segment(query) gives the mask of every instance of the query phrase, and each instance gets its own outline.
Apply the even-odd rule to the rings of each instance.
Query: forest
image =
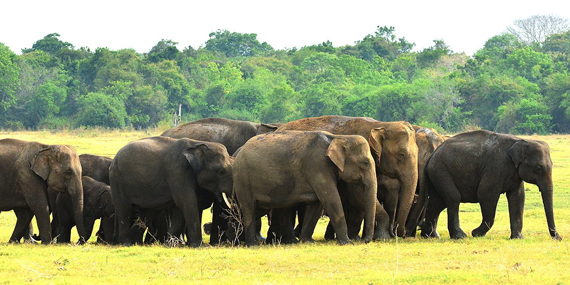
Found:
[[[183,122],[209,117],[219,117],[268,123],[285,122],[305,117],[325,115],[367,116],[384,121],[403,120],[442,131],[453,132],[479,128],[514,134],[570,133],[570,26],[566,26],[541,38],[524,38],[514,29],[492,37],[472,56],[452,51],[442,38],[434,40],[432,46],[419,51],[413,51],[415,44],[396,34],[395,27],[379,26],[372,33],[351,45],[336,47],[329,41],[299,48],[276,50],[269,43],[259,41],[256,34],[238,33],[225,30],[213,31],[203,45],[197,48],[189,46],[180,51],[175,41],[162,39],[149,52],[140,54],[131,49],[112,50],[102,47],[93,51],[86,47],[76,48],[72,43],[61,41],[57,33],[48,34],[18,55],[0,41],[0,129],[12,130],[67,129],[90,127],[143,129],[172,124],[173,115],[181,106]]]

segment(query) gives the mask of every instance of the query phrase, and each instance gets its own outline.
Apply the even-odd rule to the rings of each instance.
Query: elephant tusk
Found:
[[[222,192],[222,196],[224,201],[229,208],[230,209],[232,209],[232,206],[228,199],[226,195],[226,193]]]

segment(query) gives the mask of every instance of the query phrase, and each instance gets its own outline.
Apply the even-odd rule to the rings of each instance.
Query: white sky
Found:
[[[219,29],[242,33],[256,33],[259,41],[266,42],[276,49],[307,46],[330,40],[335,47],[354,43],[368,34],[373,34],[377,26],[394,26],[396,35],[416,44],[415,51],[432,45],[434,39],[443,39],[454,52],[464,52],[470,55],[482,47],[487,39],[504,32],[515,20],[537,15],[551,14],[570,19],[570,0],[517,1],[509,0],[480,0],[476,1],[444,0],[417,0],[365,1],[361,0],[343,1],[301,0],[271,1],[265,0],[210,0],[186,1],[164,0],[146,1],[118,0],[81,1],[75,0],[1,0],[0,5],[0,41],[19,55],[22,48],[31,48],[34,42],[51,33],[61,34],[60,40],[69,42],[77,48],[86,46],[94,50],[98,47],[107,47],[113,50],[132,48],[141,53],[148,52],[160,39],[168,39],[179,43],[178,48],[203,46],[209,37],[209,33]]]

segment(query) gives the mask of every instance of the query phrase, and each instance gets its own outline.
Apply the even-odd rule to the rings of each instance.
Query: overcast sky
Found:
[[[20,55],[22,48],[31,48],[34,42],[51,33],[59,33],[61,40],[69,42],[77,48],[88,47],[94,50],[98,47],[106,47],[113,50],[132,48],[141,53],[148,52],[160,39],[168,39],[179,43],[179,49],[189,46],[196,48],[205,44],[210,33],[219,29],[242,33],[256,33],[259,41],[266,42],[276,49],[299,47],[321,43],[330,40],[335,47],[351,44],[374,32],[377,26],[394,26],[396,37],[405,37],[408,41],[416,44],[415,50],[421,50],[432,45],[434,39],[443,39],[454,52],[464,52],[470,55],[482,47],[487,39],[504,32],[515,20],[537,15],[551,14],[570,19],[570,0],[517,1],[507,0],[481,0],[475,1],[445,0],[337,1],[303,0],[270,1],[254,0],[209,0],[187,1],[163,0],[156,1],[106,0],[93,1],[69,0],[1,0],[0,5],[0,41]]]

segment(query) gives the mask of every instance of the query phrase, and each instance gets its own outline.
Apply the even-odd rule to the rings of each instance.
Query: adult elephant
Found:
[[[418,182],[416,190],[416,198],[413,203],[406,223],[406,236],[411,237],[415,237],[418,225],[421,223],[425,215],[425,203],[427,199],[427,188],[423,180],[425,176],[424,173],[425,167],[429,158],[438,146],[440,145],[447,139],[438,133],[435,129],[419,127],[414,125],[416,142],[418,149]]]
[[[222,118],[206,118],[181,125],[163,132],[161,136],[176,138],[188,138],[197,140],[215,142],[223,144],[227,149],[228,153],[232,154],[248,140],[252,137],[256,135],[275,131],[277,126],[268,124],[256,123],[245,121],[233,120]]]
[[[275,131],[281,124],[266,124],[220,118],[206,118],[184,124],[166,131],[160,135],[175,138],[188,138],[203,141],[216,142],[225,146],[229,154],[233,155],[240,147],[252,137],[261,134]],[[227,217],[228,207],[223,203],[215,201],[213,207],[213,211],[212,224],[209,226],[210,230],[210,244],[216,244],[226,241],[235,242],[237,238],[226,234],[232,225],[228,225]],[[263,238],[258,234],[258,238]]]
[[[232,165],[233,159],[228,154],[226,149],[222,144],[193,140],[185,138],[177,139],[162,137],[150,137],[131,142],[126,145],[118,151],[110,167],[110,179],[119,233],[119,242],[125,245],[130,245],[129,231],[133,221],[133,208],[156,210],[170,208],[174,205],[178,208],[185,221],[188,243],[192,246],[198,246],[202,245],[201,227],[201,215],[203,208],[211,206],[211,201],[203,201],[213,196],[220,202],[223,193],[227,194],[232,192]]]
[[[298,203],[308,204],[306,217],[301,234],[301,240],[310,241],[315,227],[323,207],[328,214],[337,232],[337,239],[340,244],[350,243],[339,190],[337,184],[339,180],[363,186],[358,193],[347,193],[357,200],[365,212],[365,227],[367,234],[362,240],[367,241],[372,240],[376,207],[377,186],[374,160],[370,153],[370,148],[366,140],[359,136],[335,135],[325,132],[277,132],[257,136],[247,142],[236,156],[234,166],[234,191],[240,207],[244,224],[246,245],[250,246],[255,244],[255,219],[272,209],[287,209]]]
[[[92,233],[94,224],[97,219],[99,219],[103,235],[98,238],[107,243],[112,243],[113,239],[114,225],[114,209],[111,190],[109,185],[94,179],[88,176],[82,176],[82,182],[84,194],[84,223],[86,231],[85,242],[89,239]],[[56,205],[58,216],[58,242],[69,243],[71,230],[77,224],[73,215],[73,209],[71,196],[65,193],[60,193],[57,198]]]
[[[320,117],[308,118],[283,124],[277,131],[294,130],[305,130],[309,131],[316,130],[327,131],[334,134],[353,135],[359,135],[365,138],[370,142],[380,142],[380,145],[371,143],[370,148],[375,159],[379,187],[378,196],[389,218],[390,231],[401,237],[405,236],[405,223],[412,204],[417,184],[418,174],[417,166],[418,150],[415,140],[415,135],[412,126],[406,122],[380,122],[371,118],[336,116],[324,116]],[[386,213],[377,213],[377,219]]]
[[[47,244],[51,242],[53,237],[50,222],[50,205],[48,199],[48,187],[53,191],[71,194],[73,208],[73,216],[80,224],[77,228],[80,238],[83,242],[86,234],[83,224],[83,188],[81,178],[81,167],[77,153],[73,147],[64,145],[47,145],[36,142],[31,142],[14,139],[2,139],[0,143],[0,198],[0,211],[14,210],[17,217],[17,223],[10,241],[15,243],[29,231],[29,224],[35,214],[42,244]]]
[[[500,194],[505,193],[508,201],[511,232],[511,238],[522,238],[523,214],[525,193],[523,181],[537,185],[541,193],[549,230],[551,236],[556,239],[561,239],[555,227],[553,208],[553,195],[552,164],[549,147],[545,142],[539,141],[522,139],[515,136],[503,134],[482,130],[478,130],[457,135],[445,141],[431,156],[426,167],[426,173],[428,181],[428,201],[425,222],[420,233],[424,237],[439,237],[437,230],[437,222],[439,215],[443,209],[447,208],[448,214],[448,227],[451,238],[459,239],[467,236],[460,227],[458,214],[460,203],[479,203],[483,217],[481,225],[472,231],[474,237],[484,236],[494,224],[496,209]]]
[[[96,180],[104,183],[110,185],[109,172],[109,168],[112,162],[112,158],[101,156],[89,154],[80,154],[79,157],[82,168],[82,176],[88,176]]]

